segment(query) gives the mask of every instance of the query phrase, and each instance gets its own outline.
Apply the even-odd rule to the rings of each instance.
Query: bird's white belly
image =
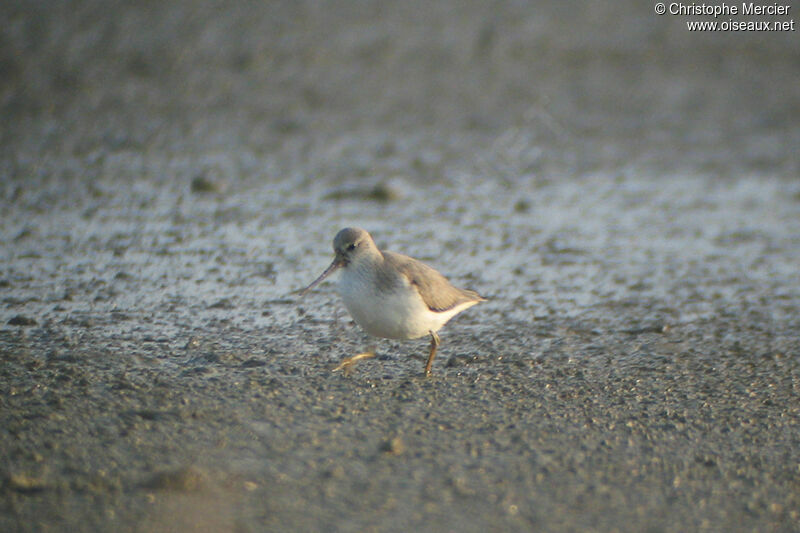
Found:
[[[428,335],[430,331],[438,331],[455,313],[435,313],[426,306],[414,287],[409,285],[380,289],[376,289],[374,284],[356,273],[344,272],[339,283],[339,291],[346,307],[355,321],[370,335],[394,339],[414,339]]]

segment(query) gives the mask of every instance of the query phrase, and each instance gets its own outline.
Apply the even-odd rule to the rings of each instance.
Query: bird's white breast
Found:
[[[444,312],[433,312],[425,304],[415,288],[403,277],[398,277],[398,283],[388,286],[377,283],[374,269],[364,265],[351,264],[343,270],[339,284],[339,291],[346,307],[353,318],[366,332],[374,336],[396,339],[413,339],[427,335],[432,331],[437,331],[451,318],[461,311],[478,302],[471,302]]]

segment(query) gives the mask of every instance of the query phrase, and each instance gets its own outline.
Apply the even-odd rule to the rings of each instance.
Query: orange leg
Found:
[[[440,345],[440,339],[436,332],[430,330],[431,338],[430,353],[426,364],[425,371],[425,375],[430,376],[431,374],[431,370],[438,346]]]
[[[370,349],[369,351],[357,354],[357,355],[343,359],[341,363],[337,367],[332,370],[332,372],[336,372],[341,370],[345,375],[349,375],[349,374],[356,362],[360,360],[374,357],[375,353],[374,349]]]

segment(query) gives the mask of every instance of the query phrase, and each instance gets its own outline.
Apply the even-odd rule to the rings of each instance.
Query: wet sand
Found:
[[[473,2],[409,3],[151,3],[2,4],[0,61],[0,531],[799,531],[800,518],[800,102],[800,46],[795,33],[689,33],[685,17],[657,16],[651,6],[631,1],[604,8],[574,1],[526,5]],[[381,247],[419,257],[462,285],[490,297],[446,325],[432,378],[422,376],[427,341],[376,341],[359,332],[328,282],[300,300],[292,292],[313,280],[332,259],[331,238],[345,224],[366,227]],[[331,372],[341,359],[375,344],[378,354],[345,374]]]

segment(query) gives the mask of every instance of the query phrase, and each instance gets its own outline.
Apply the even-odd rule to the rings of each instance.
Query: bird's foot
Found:
[[[349,375],[353,367],[357,362],[361,360],[375,357],[375,352],[372,350],[360,353],[356,355],[343,359],[339,365],[332,370],[332,372],[336,372],[341,370],[345,376]]]

